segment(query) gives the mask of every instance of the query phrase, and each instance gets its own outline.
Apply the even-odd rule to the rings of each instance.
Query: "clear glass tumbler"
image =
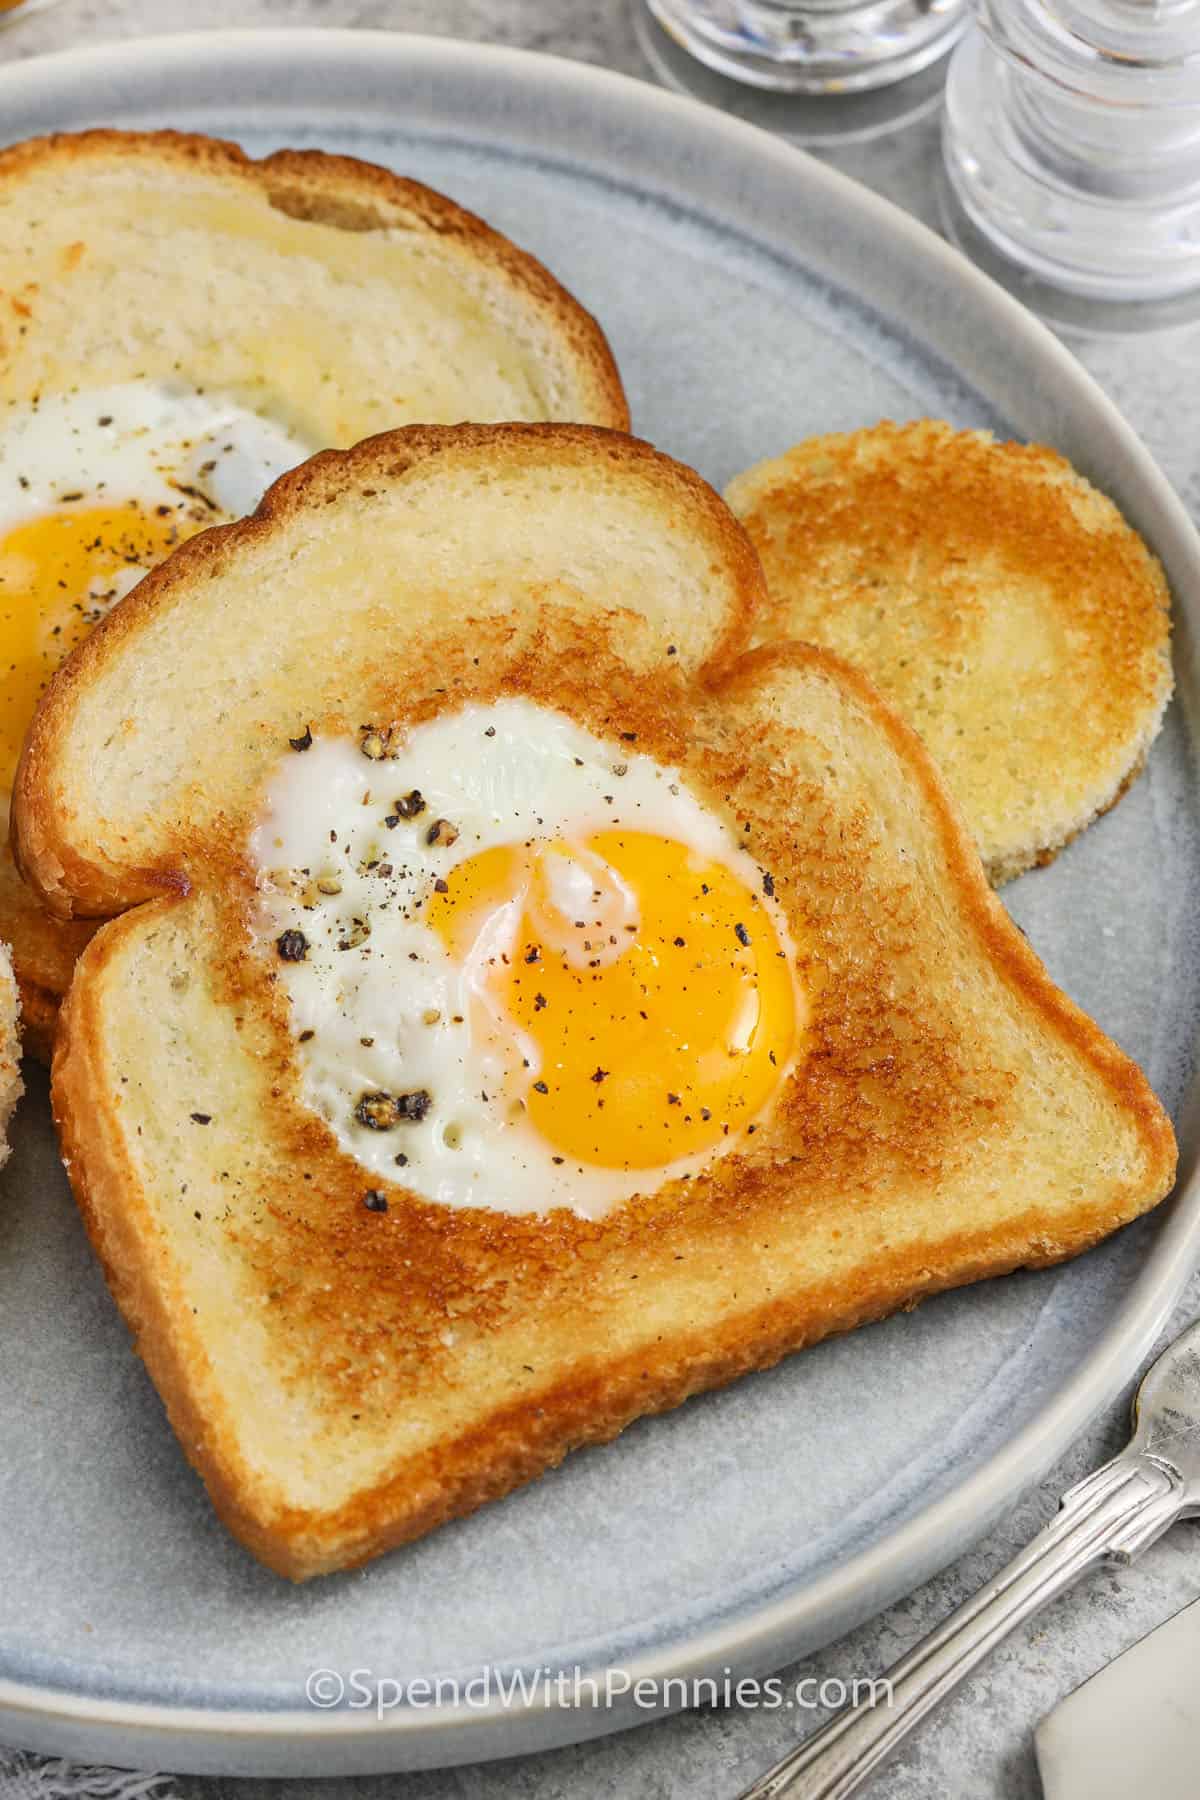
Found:
[[[798,95],[857,94],[887,86],[929,67],[948,51],[966,22],[970,0],[785,0],[644,0],[651,14],[670,37],[712,71],[763,90]]]
[[[952,204],[999,255],[1052,288],[1103,305],[1170,301],[1200,291],[1200,0],[979,0],[977,19],[955,52],[947,77],[943,151]]]

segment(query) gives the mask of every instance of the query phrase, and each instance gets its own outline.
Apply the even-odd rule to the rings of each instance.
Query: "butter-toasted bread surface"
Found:
[[[1141,1073],[1054,985],[991,891],[953,804],[921,743],[857,670],[808,645],[747,650],[763,579],[746,537],[699,478],[633,440],[601,431],[516,427],[398,432],[316,460],[275,486],[255,519],[193,539],[138,588],[59,672],[34,723],[18,785],[15,831],[26,870],[56,908],[125,913],[100,927],[77,966],[55,1057],[52,1092],[71,1181],[110,1282],[184,1446],[230,1528],[269,1565],[297,1579],[363,1561],[539,1474],[576,1445],[610,1438],[632,1419],[954,1284],[1074,1254],[1158,1201],[1173,1179],[1174,1135]],[[365,719],[405,729],[464,702],[519,694],[672,768],[753,853],[785,915],[810,1013],[799,1055],[761,1127],[691,1180],[673,1179],[597,1219],[443,1208],[390,1181],[385,1212],[363,1205],[370,1177],[303,1103],[285,1000],[252,929],[254,873],[246,846],[270,773],[303,733],[354,733]]]
[[[598,324],[541,264],[452,200],[381,167],[316,151],[280,151],[256,162],[230,143],[199,136],[99,130],[30,140],[0,151],[0,425],[41,396],[142,378],[226,392],[318,445],[348,446],[374,430],[411,421],[560,419],[624,428],[629,416],[617,369]],[[0,851],[0,936],[12,942],[30,1050],[48,1054],[57,1006],[87,932],[60,929],[24,895],[5,852]]]
[[[760,642],[795,636],[828,646],[861,666],[917,728],[966,816],[993,881],[1000,883],[1051,857],[1119,798],[1141,767],[1170,697],[1169,596],[1161,566],[1111,503],[1055,452],[928,420],[813,438],[733,479],[725,493],[760,553],[772,599],[757,632]]]

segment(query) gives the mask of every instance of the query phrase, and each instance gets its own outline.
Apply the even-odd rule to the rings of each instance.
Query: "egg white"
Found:
[[[684,842],[701,858],[726,865],[753,894],[761,890],[761,870],[673,769],[600,739],[554,711],[515,698],[461,709],[417,727],[387,761],[371,762],[350,739],[317,739],[305,751],[289,753],[274,777],[249,849],[260,880],[256,927],[288,996],[304,1102],[326,1121],[340,1145],[374,1176],[397,1182],[440,1204],[526,1213],[565,1207],[589,1218],[711,1163],[719,1149],[647,1170],[603,1168],[558,1157],[520,1110],[511,1111],[501,1092],[512,1036],[471,1031],[474,971],[456,963],[437,934],[421,922],[421,911],[435,880],[482,851],[533,839],[578,841],[617,826]],[[365,1092],[396,1094],[426,1089],[432,1102],[424,1118],[375,1132],[355,1121],[355,1106]],[[420,816],[388,826],[396,799],[416,789],[426,802]],[[304,960],[280,960],[274,945],[289,929],[304,933]],[[451,820],[459,835],[450,845],[427,843],[430,821]],[[765,899],[781,944],[791,955],[786,926],[776,904]],[[321,879],[341,892],[322,895],[313,885]],[[565,862],[563,880],[579,878]]]
[[[0,535],[17,525],[75,503],[179,505],[190,489],[201,514],[211,513],[213,523],[250,513],[272,481],[312,453],[312,448],[277,423],[228,398],[176,383],[143,379],[93,388],[78,388],[0,407]],[[126,587],[141,576],[140,568],[124,578]]]

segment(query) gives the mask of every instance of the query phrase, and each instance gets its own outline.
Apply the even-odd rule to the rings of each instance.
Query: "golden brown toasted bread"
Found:
[[[7,947],[0,943],[0,1166],[7,1162],[10,1152],[7,1136],[9,1123],[23,1088],[19,1065],[21,1051],[20,1034],[20,1001]]]
[[[11,954],[20,1000],[20,1038],[23,1052],[49,1064],[52,1054],[61,998],[69,985],[76,960],[95,929],[87,920],[63,920],[54,918],[20,876],[8,847],[9,794],[0,792],[0,918],[11,945]]]
[[[863,675],[826,652],[797,644],[747,651],[762,578],[746,537],[699,479],[631,438],[580,429],[533,426],[402,431],[317,459],[275,485],[256,517],[186,544],[98,628],[52,682],[26,745],[13,819],[23,867],[57,912],[113,913],[80,958],[54,1060],[53,1097],[72,1183],[109,1280],[184,1446],[230,1528],[270,1566],[298,1579],[365,1560],[539,1474],[576,1445],[610,1438],[632,1419],[951,1285],[1072,1255],[1155,1203],[1171,1184],[1175,1152],[1170,1126],[1138,1069],[1058,990],[1000,906],[929,754]],[[251,837],[277,766],[309,767],[307,742],[344,737],[367,757],[467,705],[516,698],[588,729],[613,756],[614,792],[635,749],[747,846],[785,920],[807,1017],[769,1110],[686,1177],[651,1169],[644,1189],[598,1218],[446,1205],[367,1171],[307,1100],[282,966],[303,949],[263,940]],[[374,972],[403,1005],[408,964]],[[365,788],[384,794],[389,764],[365,761]]]
[[[374,165],[313,151],[281,151],[255,162],[230,143],[183,134],[92,131],[33,140],[0,151],[0,462],[6,433],[39,399],[128,383],[168,383],[228,396],[291,430],[309,449],[352,443],[372,430],[412,420],[562,419],[625,427],[629,417],[618,373],[598,325],[540,263],[444,196]],[[47,1051],[57,1003],[86,934],[38,917],[0,850],[0,936],[12,940],[30,1050]],[[12,771],[0,766],[0,787],[6,800]]]
[[[861,666],[920,732],[962,808],[994,883],[1045,862],[1119,798],[1142,765],[1170,697],[1169,597],[1161,566],[1111,503],[1053,451],[927,420],[811,439],[735,478],[725,494],[761,554],[772,600],[758,627],[758,642],[795,636],[828,646]]]

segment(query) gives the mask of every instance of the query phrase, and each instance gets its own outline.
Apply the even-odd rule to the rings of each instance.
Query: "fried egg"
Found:
[[[791,1069],[807,1016],[790,938],[769,877],[677,772],[623,743],[608,743],[553,710],[514,697],[440,716],[395,742],[370,729],[351,739],[300,737],[274,777],[249,847],[258,880],[254,932],[286,993],[303,1103],[325,1120],[339,1143],[376,1180],[396,1182],[439,1204],[525,1212],[566,1207],[591,1218],[747,1144]],[[366,1201],[381,1210],[387,1196],[372,1187]]]
[[[312,451],[279,425],[230,399],[177,384],[140,380],[101,388],[74,390],[0,408],[0,759],[0,787],[10,786],[21,745],[40,692],[59,663],[105,612],[178,544],[202,528],[251,512],[270,482]]]

